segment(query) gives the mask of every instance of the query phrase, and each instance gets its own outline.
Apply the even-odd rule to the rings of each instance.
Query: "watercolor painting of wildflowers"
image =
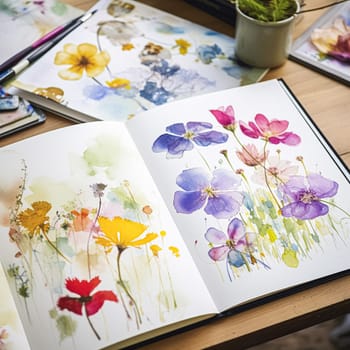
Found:
[[[164,327],[181,321],[216,313],[215,306],[184,243],[164,205],[149,174],[122,124],[97,122],[76,125],[67,130],[61,130],[2,149],[0,153],[0,162],[7,165],[0,174],[0,255],[11,291],[32,349],[53,349],[62,350],[102,348],[125,340],[159,327]],[[188,279],[199,290],[195,293],[185,293]],[[7,334],[6,329],[0,328],[0,337]]]
[[[331,153],[301,110],[279,80],[272,80],[244,87],[223,91],[162,107],[152,113],[152,126],[138,146],[186,242],[219,309],[230,308],[234,302],[239,303],[247,300],[349,268],[350,208],[346,195],[350,189],[349,172]],[[136,144],[141,136],[140,131],[147,129],[147,113],[138,120],[130,120],[128,126]],[[145,151],[144,142],[150,145]]]
[[[68,114],[78,111],[92,118],[106,120],[124,120],[144,111],[172,101],[208,92],[255,82],[261,78],[266,70],[241,65],[234,58],[234,39],[230,37],[170,14],[134,1],[100,1],[96,6],[98,12],[84,24],[64,39],[40,60],[40,64],[35,64],[20,75],[13,85],[19,88],[55,101],[56,108],[62,107]],[[44,66],[46,74],[41,74]]]
[[[290,58],[295,60],[300,63],[305,64],[336,79],[350,86],[350,5],[346,3],[336,6],[328,11],[322,16],[304,33],[295,41],[292,48]]]

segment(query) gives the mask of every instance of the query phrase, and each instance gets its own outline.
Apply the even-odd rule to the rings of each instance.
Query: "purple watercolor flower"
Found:
[[[183,171],[177,178],[175,183],[185,191],[176,191],[174,195],[174,199],[173,203],[175,208],[178,213],[190,214],[204,207],[205,213],[219,219],[227,219],[237,214],[243,201],[243,194],[237,190],[242,180],[231,171],[226,169],[215,169],[212,175],[201,168],[193,168]]]
[[[210,227],[205,234],[206,240],[213,246],[208,252],[209,257],[216,262],[217,261],[222,261],[226,259],[226,264],[238,268],[245,265],[249,268],[248,263],[253,265],[258,263],[267,269],[271,268],[261,260],[256,258],[253,254],[257,251],[255,246],[256,234],[251,232],[246,232],[245,226],[240,219],[234,217],[230,222],[227,228],[227,234],[213,227]],[[230,272],[228,268],[227,270],[230,280],[232,280]]]
[[[220,144],[226,142],[228,138],[228,135],[211,129],[213,127],[211,123],[203,122],[189,122],[185,124],[181,123],[172,124],[166,128],[167,133],[158,137],[153,144],[152,149],[154,153],[167,152],[166,157],[169,158],[182,158],[184,151],[188,151],[194,148],[194,143],[199,146],[207,146],[213,144]]]
[[[313,219],[327,214],[329,210],[328,206],[324,203],[322,203],[322,199],[335,196],[338,190],[338,184],[334,181],[328,179],[318,174],[313,173],[305,177],[303,176],[294,176],[290,178],[288,182],[278,188],[284,196],[284,200],[287,204],[281,210],[283,216],[288,217],[294,217],[298,219],[305,220]]]
[[[209,250],[208,254],[211,259],[215,261],[221,261],[227,258],[230,265],[237,267],[244,265],[244,260],[241,256],[241,252],[243,252],[246,247],[252,246],[252,244],[255,239],[255,233],[246,233],[245,228],[241,220],[234,218],[229,224],[227,230],[227,235],[223,232],[213,227],[210,227],[205,234],[206,240],[215,246]]]

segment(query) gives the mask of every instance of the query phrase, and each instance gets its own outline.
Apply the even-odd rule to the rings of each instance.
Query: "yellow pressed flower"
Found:
[[[38,87],[40,88],[36,88],[33,92],[38,95],[51,99],[59,103],[62,103],[63,101],[64,92],[61,88],[55,87],[48,87],[42,88]]]
[[[191,45],[190,43],[183,39],[178,39],[177,38],[176,43],[179,48],[179,52],[182,56],[183,55],[187,54],[188,50],[188,49]]]
[[[154,256],[158,257],[159,256],[159,252],[163,249],[161,247],[155,244],[154,244],[150,246],[150,248]]]
[[[179,249],[177,247],[173,246],[169,246],[168,248],[172,253],[175,257],[179,257],[180,256]]]
[[[105,51],[99,52],[95,45],[87,43],[83,43],[78,45],[72,44],[65,44],[63,47],[63,51],[59,51],[55,56],[54,61],[55,65],[70,65],[68,69],[63,70],[58,73],[61,78],[65,80],[78,80],[82,78],[84,71],[85,71],[88,77],[95,77],[102,73],[105,69],[110,60],[109,54]]]
[[[134,45],[131,43],[126,43],[122,45],[122,50],[125,51],[129,51],[133,49],[134,49]]]
[[[116,78],[111,81],[106,81],[106,84],[111,88],[124,88],[128,90],[131,88],[131,85],[129,80],[128,79],[120,78]]]
[[[21,225],[28,230],[29,234],[32,238],[35,234],[40,234],[40,232],[47,233],[49,229],[49,222],[48,224],[49,217],[46,215],[51,208],[51,204],[45,201],[32,202],[32,208],[33,209],[29,208],[19,213],[18,218]]]
[[[98,220],[100,228],[104,235],[95,237],[96,243],[110,249],[114,246],[118,247],[119,250],[123,250],[129,247],[138,247],[148,243],[155,239],[158,235],[154,233],[150,233],[146,234],[143,238],[139,238],[144,232],[147,228],[147,226],[143,224],[119,217],[115,217],[111,219],[104,217],[100,217]]]

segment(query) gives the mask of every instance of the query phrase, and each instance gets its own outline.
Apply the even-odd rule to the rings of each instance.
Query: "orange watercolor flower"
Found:
[[[50,225],[49,224],[49,218],[47,214],[51,208],[51,204],[45,201],[32,202],[32,208],[29,208],[23,211],[18,215],[18,219],[20,223],[24,228],[28,230],[29,236],[32,237],[35,235],[39,235],[41,231],[46,234],[49,230]]]
[[[73,225],[74,231],[78,232],[87,230],[91,223],[91,221],[88,216],[89,214],[89,210],[85,208],[82,208],[80,212],[79,212],[76,210],[71,211],[71,213],[74,217],[73,221]]]

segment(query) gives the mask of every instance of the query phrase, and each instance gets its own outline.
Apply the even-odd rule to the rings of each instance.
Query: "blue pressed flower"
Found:
[[[160,135],[153,144],[152,148],[153,152],[159,153],[162,152],[167,152],[166,158],[182,158],[184,151],[192,150],[195,144],[199,146],[208,146],[212,144],[220,144],[226,142],[228,138],[228,135],[214,130],[211,130],[213,126],[211,123],[203,122],[189,122],[185,124],[181,123],[172,124],[166,128],[167,133]]]
[[[294,176],[290,178],[288,182],[278,188],[284,196],[284,200],[286,204],[281,210],[283,216],[288,217],[294,217],[301,220],[313,219],[327,214],[329,210],[328,205],[322,202],[322,199],[332,197],[337,193],[338,185],[335,181],[330,180],[318,174],[310,174],[307,176]]]
[[[227,169],[217,169],[211,174],[201,168],[193,168],[183,171],[177,178],[175,183],[184,191],[176,191],[174,195],[174,199],[173,203],[175,208],[178,213],[190,214],[199,209],[204,208],[205,213],[219,219],[227,219],[237,214],[243,201],[243,194],[238,189],[242,180],[231,171]]]
[[[96,85],[88,85],[90,86],[86,86],[83,91],[84,95],[89,98],[95,100],[100,100],[105,97],[108,93],[109,92],[109,88],[104,86]]]
[[[203,63],[207,64],[211,63],[213,59],[215,59],[218,55],[222,55],[224,53],[223,52],[220,47],[216,44],[212,45],[202,45],[197,48],[197,51],[196,49],[199,58]]]
[[[156,22],[154,26],[156,31],[163,34],[181,34],[185,33],[185,29],[181,27],[171,25],[167,23],[163,22]]]
[[[170,66],[168,62],[164,60],[162,60],[156,64],[152,66],[151,70],[158,73],[163,76],[168,77],[172,76],[180,70],[180,67],[177,65]]]
[[[169,92],[162,87],[158,87],[156,83],[154,82],[147,82],[142,90],[140,90],[140,96],[148,100],[156,105],[160,105],[166,103],[168,99],[171,95]]]

